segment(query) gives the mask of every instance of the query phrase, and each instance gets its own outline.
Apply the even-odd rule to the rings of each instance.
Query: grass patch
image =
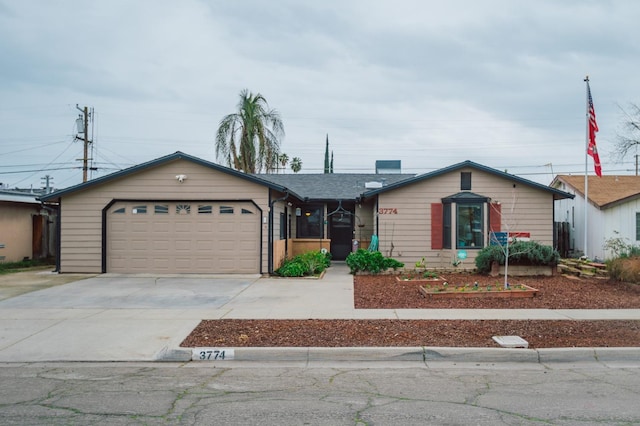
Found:
[[[5,274],[9,273],[22,271],[30,269],[30,268],[46,266],[55,266],[54,260],[50,259],[37,259],[33,260],[24,260],[16,262],[0,262],[0,274]]]

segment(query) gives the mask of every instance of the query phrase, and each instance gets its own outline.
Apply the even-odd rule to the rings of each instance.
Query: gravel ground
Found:
[[[392,346],[497,347],[491,338],[495,335],[518,335],[528,341],[530,348],[572,347],[640,347],[640,321],[582,321],[530,320],[524,321],[470,320],[308,320],[203,320],[180,345],[186,347],[206,346],[227,347],[337,347]],[[431,299],[422,297],[418,289],[420,283],[409,281],[398,282],[394,276],[359,276],[354,277],[354,299],[356,309],[430,308],[519,309],[595,309],[640,308],[640,286],[599,279],[579,279],[562,276],[523,278],[514,278],[512,284],[524,284],[538,289],[539,293],[535,298],[519,299],[484,298],[480,299]],[[455,275],[444,277],[451,285],[464,284],[495,285],[503,279],[469,275]]]

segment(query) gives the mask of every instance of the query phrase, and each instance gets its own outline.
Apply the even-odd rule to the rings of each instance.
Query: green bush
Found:
[[[275,274],[285,277],[299,277],[319,274],[330,266],[331,255],[329,252],[323,253],[320,251],[310,251],[297,256],[289,260],[285,260],[282,266],[275,271]]]
[[[534,241],[516,241],[509,245],[509,264],[520,265],[545,265],[554,266],[558,263],[560,256],[558,252],[550,246],[542,245]],[[501,265],[505,265],[505,247],[493,245],[485,247],[481,250],[476,257],[475,262],[477,270],[481,273],[488,273],[491,269],[491,264],[495,261]]]
[[[358,249],[357,251],[349,254],[346,259],[346,263],[349,267],[352,274],[360,271],[364,271],[374,273],[378,273],[390,268],[395,270],[396,269],[404,266],[404,264],[392,258],[386,258],[378,251],[370,251],[363,249]]]

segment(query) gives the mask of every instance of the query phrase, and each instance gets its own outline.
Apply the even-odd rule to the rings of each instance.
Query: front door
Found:
[[[329,216],[329,230],[331,242],[330,250],[333,260],[345,260],[348,255],[351,251],[353,235],[353,215],[348,212],[340,212]]]

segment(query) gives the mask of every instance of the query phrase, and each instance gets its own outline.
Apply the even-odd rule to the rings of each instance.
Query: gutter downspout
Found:
[[[273,258],[273,244],[274,240],[273,233],[273,224],[274,216],[273,207],[277,202],[281,201],[285,201],[290,195],[287,189],[285,187],[285,194],[283,197],[273,200],[269,201],[269,206],[268,233],[268,274],[272,275],[274,271]]]

